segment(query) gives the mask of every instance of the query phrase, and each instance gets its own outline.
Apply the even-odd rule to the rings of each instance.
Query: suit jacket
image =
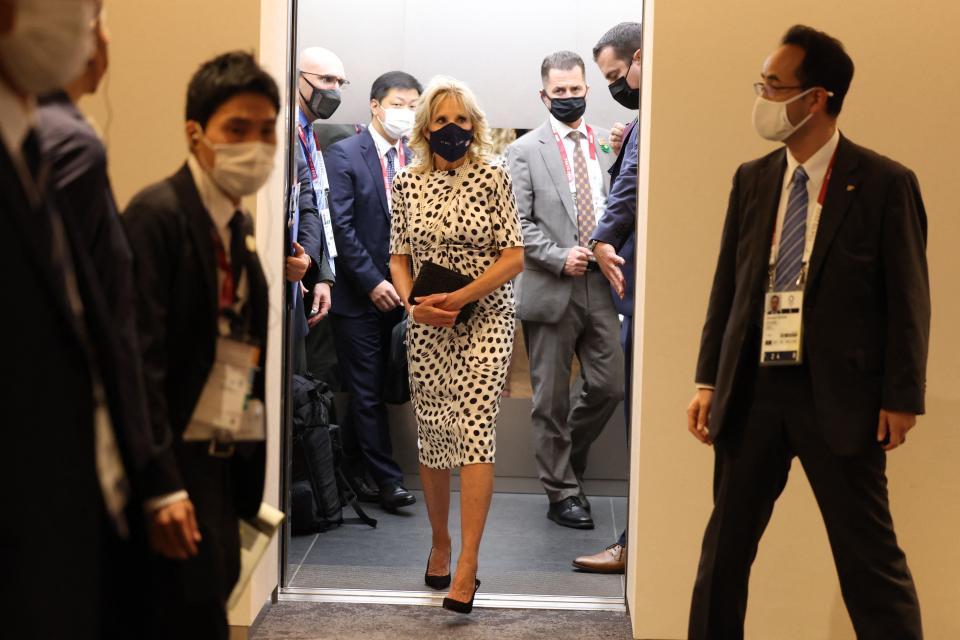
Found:
[[[568,251],[578,243],[578,236],[576,204],[569,188],[562,160],[550,120],[537,128],[527,133],[509,146],[506,152],[524,235],[524,271],[518,276],[516,286],[517,312],[521,320],[554,323],[562,318],[570,299],[574,278],[562,273]],[[610,153],[602,151],[599,141],[609,137],[609,130],[595,128],[595,150],[602,171],[604,196],[609,192],[610,178],[608,172],[613,161]]]
[[[313,286],[319,282],[333,283],[335,278],[327,257],[326,243],[310,172],[301,145],[297,143],[295,150],[297,177],[299,188],[298,202],[294,214],[298,218],[297,225],[298,230],[297,241],[311,258],[311,265],[301,282],[312,293]],[[293,295],[294,317],[294,339],[304,339],[309,331],[305,311],[304,296],[299,286],[295,286]]]
[[[632,317],[634,310],[636,223],[637,207],[638,151],[638,123],[636,119],[625,129],[624,141],[619,156],[610,170],[611,178],[611,187],[604,216],[600,221],[592,238],[610,244],[626,262],[621,268],[625,279],[625,295],[623,301],[613,293],[614,304],[619,314]]]
[[[113,319],[75,220],[60,214],[51,181],[42,195],[42,204],[36,209],[30,204],[5,146],[0,142],[0,223],[5,231],[0,239],[0,285],[10,301],[0,318],[0,329],[7,338],[4,347],[5,368],[12,374],[0,388],[0,404],[3,408],[4,443],[0,450],[0,562],[5,576],[0,591],[0,613],[5,621],[5,632],[13,637],[100,638],[101,579],[108,549],[115,551],[95,467],[93,412],[93,367],[98,371],[106,394],[114,432],[128,477],[135,482],[152,453],[149,432],[127,413],[130,409],[121,391],[126,374]],[[70,308],[63,272],[54,265],[53,217],[60,216],[84,311],[81,323]],[[57,615],[50,615],[48,604],[51,598],[59,602]],[[64,523],[68,523],[70,544],[63,545]],[[139,504],[130,513],[143,517]],[[63,578],[50,582],[51,571]]]
[[[915,175],[902,165],[853,143],[841,135],[811,258],[804,300],[804,356],[809,372],[816,414],[828,444],[839,454],[855,453],[874,441],[879,409],[923,414],[930,313],[929,285],[925,252],[927,220]],[[774,226],[786,163],[785,148],[739,167],[734,178],[697,365],[697,382],[716,386],[710,422],[710,434],[715,440],[734,416],[758,366],[764,292]]]
[[[379,283],[389,279],[389,249],[391,217],[383,180],[382,169],[375,143],[369,131],[365,130],[361,134],[344,139],[329,148],[324,155],[330,188],[330,206],[338,255],[336,259],[338,285],[332,296],[332,313],[348,316],[356,316],[377,310],[368,295]],[[410,150],[404,146],[405,156],[411,158]]]
[[[218,334],[218,300],[216,255],[213,223],[198,194],[190,169],[186,164],[175,174],[143,190],[133,198],[122,218],[133,250],[139,302],[138,324],[150,416],[156,431],[170,431],[178,467],[196,508],[204,544],[199,557],[177,565],[170,580],[185,584],[199,600],[212,595],[226,599],[239,573],[238,518],[253,517],[259,509],[263,490],[265,462],[265,443],[239,444],[232,458],[217,458],[209,456],[206,443],[186,443],[182,437],[213,365]],[[257,255],[250,251],[245,267],[251,336],[261,343],[260,371],[254,379],[253,397],[264,399],[263,371],[267,342],[267,286]],[[253,220],[247,215],[246,233],[253,234]]]
[[[107,174],[106,153],[102,143],[80,112],[64,92],[45,97],[36,115],[44,155],[52,165],[51,177],[61,211],[69,227],[76,231],[78,241],[86,249],[109,310],[113,316],[113,325],[118,341],[118,356],[121,360],[118,401],[124,404],[124,427],[141,429],[149,435],[151,427],[147,412],[136,329],[136,304],[133,279],[132,255],[120,219]],[[159,433],[146,441],[154,443],[153,450],[138,473],[131,478],[140,500],[182,490],[182,484],[169,444],[169,434]]]

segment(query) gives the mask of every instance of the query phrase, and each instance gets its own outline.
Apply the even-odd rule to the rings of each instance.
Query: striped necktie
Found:
[[[798,166],[795,170],[783,224],[776,267],[776,277],[775,284],[776,290],[781,291],[793,289],[800,275],[805,247],[806,235],[806,224],[809,200],[807,188],[808,177],[802,166]]]

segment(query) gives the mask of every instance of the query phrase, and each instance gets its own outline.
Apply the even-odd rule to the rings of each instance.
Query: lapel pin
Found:
[[[255,239],[253,235],[245,235],[245,242],[247,250],[252,253],[256,251],[256,243]]]
[[[849,192],[855,191],[856,187],[855,185],[851,184],[849,185],[847,185],[846,190]]]
[[[598,140],[600,148],[603,153],[610,153],[611,149],[605,138],[601,138]]]

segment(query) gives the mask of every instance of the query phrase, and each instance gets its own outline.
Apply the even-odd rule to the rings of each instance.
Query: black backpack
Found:
[[[291,528],[295,535],[326,531],[345,522],[361,522],[376,528],[377,521],[366,514],[359,505],[358,499],[348,483],[341,469],[342,449],[339,428],[335,423],[335,410],[333,394],[325,383],[308,376],[294,375],[292,389],[293,417],[293,442],[291,500]],[[342,504],[349,504],[359,517],[355,520],[343,520]]]

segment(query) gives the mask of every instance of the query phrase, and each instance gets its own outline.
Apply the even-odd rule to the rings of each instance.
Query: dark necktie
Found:
[[[395,147],[391,147],[386,154],[386,168],[388,185],[391,190],[396,173],[395,160],[397,153]]]
[[[245,222],[243,213],[238,210],[234,214],[229,223],[230,237],[230,257],[231,273],[234,285],[234,299],[236,302],[236,287],[239,286],[240,279],[244,266],[246,265],[248,253],[246,243]]]
[[[777,292],[794,289],[801,271],[806,238],[806,223],[809,201],[807,187],[808,176],[802,166],[798,166],[794,173],[782,229],[776,266],[776,276],[775,285]]]
[[[35,130],[31,129],[28,133],[22,145],[21,149],[26,166],[35,185],[39,186],[38,181],[40,175],[42,163],[42,157],[39,139]]]
[[[596,227],[592,190],[586,161],[580,141],[584,134],[578,131],[572,131],[567,135],[574,143],[573,165],[576,194],[577,222],[579,242],[582,247],[587,245]]]

